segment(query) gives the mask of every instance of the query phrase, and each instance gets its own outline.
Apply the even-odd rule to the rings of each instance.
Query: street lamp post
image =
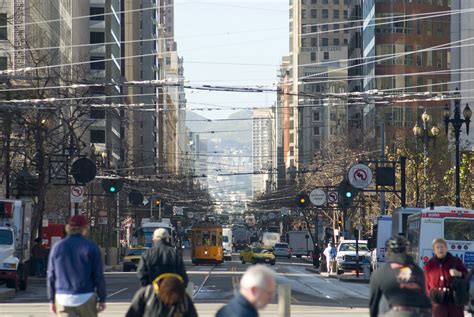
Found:
[[[459,92],[457,90],[455,96],[455,100],[454,114],[452,119],[451,117],[451,113],[449,108],[447,104],[445,105],[444,112],[444,118],[446,135],[448,132],[450,122],[453,126],[455,138],[455,144],[456,152],[455,150],[456,162],[455,170],[456,184],[456,192],[455,197],[456,203],[456,207],[460,207],[460,134],[463,122],[466,126],[466,133],[468,136],[469,132],[470,119],[472,115],[472,111],[467,103],[463,111],[464,120],[461,117],[461,112],[460,105],[461,101]]]
[[[428,180],[427,171],[428,144],[431,139],[434,144],[436,138],[440,132],[439,128],[435,125],[430,129],[428,128],[428,124],[432,119],[430,115],[425,110],[421,117],[423,124],[421,128],[416,121],[413,131],[414,135],[422,141],[423,145],[423,172],[424,180],[427,184],[427,191],[425,188],[424,195],[424,207],[427,208],[427,192],[430,191],[430,185]]]

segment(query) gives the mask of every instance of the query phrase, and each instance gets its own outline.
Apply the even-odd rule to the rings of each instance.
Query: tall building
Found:
[[[450,43],[450,15],[445,15],[420,19],[419,14],[443,12],[450,11],[449,1],[444,0],[417,2],[395,2],[387,0],[366,0],[362,5],[363,24],[362,33],[362,48],[364,63],[362,71],[364,76],[362,87],[364,91],[377,90],[379,96],[396,95],[406,94],[407,98],[412,98],[413,94],[426,92],[443,93],[449,89],[447,83],[450,79],[451,55],[450,48],[434,50],[433,47]],[[441,113],[443,102],[433,101],[394,102],[392,97],[387,104],[375,103],[371,100],[360,112],[361,128],[368,127],[370,129],[362,131],[361,136],[376,130],[371,128],[384,121],[387,141],[403,138],[409,133],[425,108],[432,114],[437,122],[441,122]]]
[[[273,162],[274,160],[273,139],[274,117],[271,109],[258,109],[253,111],[252,124],[252,162],[254,175],[252,175],[252,191],[254,198],[257,194],[267,192],[271,190],[273,185]]]
[[[465,0],[451,1],[451,10],[461,12],[463,14],[453,14],[451,17],[451,42],[452,40],[451,56],[452,60],[451,65],[451,90],[458,88],[461,92],[462,97],[461,102],[461,113],[470,98],[470,90],[474,81],[474,74],[470,71],[461,71],[474,68],[474,48],[472,45],[474,37],[474,13],[472,10],[473,1]],[[474,133],[471,132],[469,136],[464,133],[461,134],[461,146],[464,151],[474,151]],[[473,108],[471,103],[471,109]]]
[[[294,168],[304,168],[311,164],[314,154],[320,150],[322,144],[329,141],[333,136],[345,136],[347,132],[347,101],[339,96],[347,91],[347,56],[348,30],[344,29],[347,25],[348,15],[348,1],[330,0],[325,1],[307,0],[297,0],[290,3],[290,44],[292,96],[291,103],[293,110],[290,120],[290,139],[294,138],[294,145],[290,145],[290,157],[293,152]]]
[[[90,45],[89,58],[90,62],[90,80],[98,82],[114,82],[118,83],[122,81],[122,67],[121,63],[122,55],[121,44],[122,40],[121,17],[121,0],[90,0],[90,19],[89,23]],[[126,160],[126,112],[118,107],[106,107],[104,108],[95,108],[90,115],[92,122],[88,129],[88,144],[93,145],[97,152],[105,153],[106,163],[109,168],[123,168]],[[91,95],[106,104],[124,104],[123,88],[120,84],[111,86],[95,87],[91,90]]]

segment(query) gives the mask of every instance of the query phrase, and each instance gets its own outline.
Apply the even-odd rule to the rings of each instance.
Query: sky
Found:
[[[175,0],[175,37],[178,44],[178,54],[184,58],[184,73],[188,85],[211,85],[256,87],[260,85],[276,88],[278,71],[282,56],[289,54],[289,20],[289,0],[283,0]],[[271,106],[276,100],[276,93],[251,93],[217,92],[186,90],[187,107],[192,108],[208,106],[221,106],[226,108],[237,107],[260,107]],[[195,111],[199,114],[212,119],[226,118],[234,111],[230,109],[223,111]]]

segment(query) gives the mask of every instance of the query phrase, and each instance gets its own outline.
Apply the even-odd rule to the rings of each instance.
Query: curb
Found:
[[[312,268],[305,268],[306,271],[316,274],[321,274],[319,270]]]
[[[10,289],[4,288],[5,289],[0,289],[0,300],[13,299],[15,296],[15,291],[14,289]]]
[[[342,282],[351,282],[355,283],[368,284],[370,283],[370,279],[363,278],[348,277],[350,278],[343,278],[339,276],[338,275],[337,279]]]
[[[107,272],[117,272],[122,271],[122,264],[116,264],[118,265],[110,266],[105,266],[105,267],[104,271]]]

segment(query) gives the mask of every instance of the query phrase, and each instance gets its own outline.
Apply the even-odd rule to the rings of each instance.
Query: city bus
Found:
[[[441,206],[440,207],[428,208],[424,209],[419,213],[408,216],[407,238],[410,243],[410,253],[421,267],[424,267],[429,259],[434,255],[432,248],[432,241],[437,238],[444,238],[447,242],[449,252],[463,260],[464,264],[469,268],[474,267],[474,210],[459,207]]]
[[[201,222],[192,226],[191,233],[191,255],[192,263],[196,265],[203,263],[210,264],[215,264],[215,265],[223,263],[223,231],[221,225],[210,222]]]

